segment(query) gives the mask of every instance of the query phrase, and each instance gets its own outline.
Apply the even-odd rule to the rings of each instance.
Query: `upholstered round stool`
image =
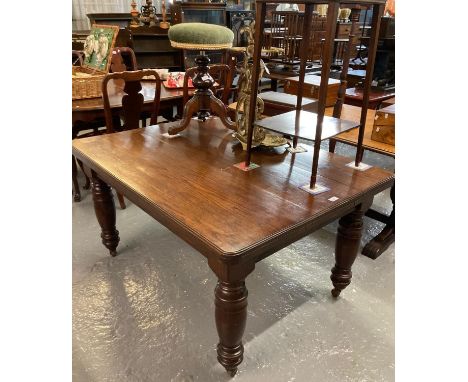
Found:
[[[197,50],[201,53],[195,60],[197,67],[196,75],[193,79],[193,84],[196,90],[193,96],[185,105],[182,120],[178,126],[169,129],[169,134],[173,135],[185,129],[188,125],[193,114],[197,112],[199,119],[204,120],[209,116],[211,111],[218,115],[223,123],[229,128],[235,130],[235,125],[227,116],[227,110],[224,104],[217,98],[216,98],[211,90],[214,81],[208,71],[210,60],[204,53],[205,50],[218,50],[231,48],[234,37],[234,33],[229,29],[223,26],[201,23],[182,23],[174,25],[169,28],[168,35],[172,47],[191,50]]]
[[[234,38],[234,33],[226,27],[212,24],[198,23],[182,23],[169,27],[168,36],[172,46],[176,48],[196,50],[215,50],[224,49],[232,47],[232,43]]]

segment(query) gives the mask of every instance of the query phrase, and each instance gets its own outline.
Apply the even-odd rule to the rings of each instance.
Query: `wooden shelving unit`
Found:
[[[267,4],[272,2],[267,0],[256,0],[255,47],[253,59],[252,88],[248,117],[249,125],[247,137],[247,150],[244,168],[252,169],[256,166],[251,166],[252,141],[254,126],[261,126],[266,129],[287,134],[293,137],[296,143],[298,138],[302,138],[314,141],[314,148],[310,182],[310,190],[319,189],[321,185],[317,184],[317,174],[321,141],[339,133],[357,126],[359,130],[356,155],[354,165],[358,170],[362,158],[364,131],[369,99],[369,94],[373,73],[381,17],[382,17],[386,0],[327,1],[319,0],[300,0],[296,3],[305,5],[305,11],[302,35],[302,46],[309,46],[310,42],[312,16],[315,4],[327,4],[327,22],[322,57],[322,67],[317,112],[313,118],[311,113],[301,111],[306,64],[306,49],[300,49],[301,53],[297,102],[295,111],[258,121],[254,121],[256,100],[258,91],[259,65],[266,14]],[[335,119],[331,120],[325,116],[326,99],[336,31],[339,8],[343,8],[347,5],[354,6],[366,6],[372,8],[371,32],[369,38],[366,75],[363,91],[363,102],[360,121],[358,124],[352,122]],[[287,3],[287,0],[277,0],[276,3]]]
[[[178,49],[173,48],[170,44],[167,34],[167,29],[164,29],[157,26],[141,26],[137,28],[127,28],[131,33],[133,49],[136,56],[139,69],[150,68],[167,68],[171,70],[183,70],[183,59],[182,52]]]

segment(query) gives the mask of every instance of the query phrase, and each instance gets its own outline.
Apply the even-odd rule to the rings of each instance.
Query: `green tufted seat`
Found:
[[[168,32],[168,36],[172,46],[176,48],[199,50],[212,50],[231,48],[234,37],[234,33],[226,27],[212,24],[200,23],[182,23],[171,26]]]

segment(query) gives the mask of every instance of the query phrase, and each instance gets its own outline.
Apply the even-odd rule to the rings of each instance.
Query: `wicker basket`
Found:
[[[72,100],[79,99],[93,98],[97,98],[102,96],[102,82],[106,74],[98,74],[94,73],[86,68],[82,67],[72,66]],[[86,73],[90,75],[89,77],[74,77],[78,73]]]

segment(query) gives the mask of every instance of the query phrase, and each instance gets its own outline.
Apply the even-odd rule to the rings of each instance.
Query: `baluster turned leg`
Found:
[[[226,282],[219,280],[215,290],[215,316],[217,329],[219,337],[219,343],[217,347],[218,360],[225,368],[228,373],[232,376],[236,375],[238,365],[242,362],[244,349],[242,342],[242,337],[245,329],[247,316],[247,291],[244,280],[233,282]]]
[[[334,287],[331,293],[332,293],[333,297],[338,297],[342,290],[346,288],[350,284],[352,276],[351,268],[355,260],[358,253],[362,233],[364,208],[360,204],[354,211],[343,217],[339,220],[339,224],[336,241],[335,254],[335,265],[332,269],[331,279]]]
[[[119,242],[119,233],[116,229],[116,213],[114,201],[111,189],[107,184],[100,179],[98,177],[93,171],[91,181],[94,205],[96,216],[102,230],[101,234],[102,242],[107,249],[109,249],[111,256],[116,256],[116,249]]]

